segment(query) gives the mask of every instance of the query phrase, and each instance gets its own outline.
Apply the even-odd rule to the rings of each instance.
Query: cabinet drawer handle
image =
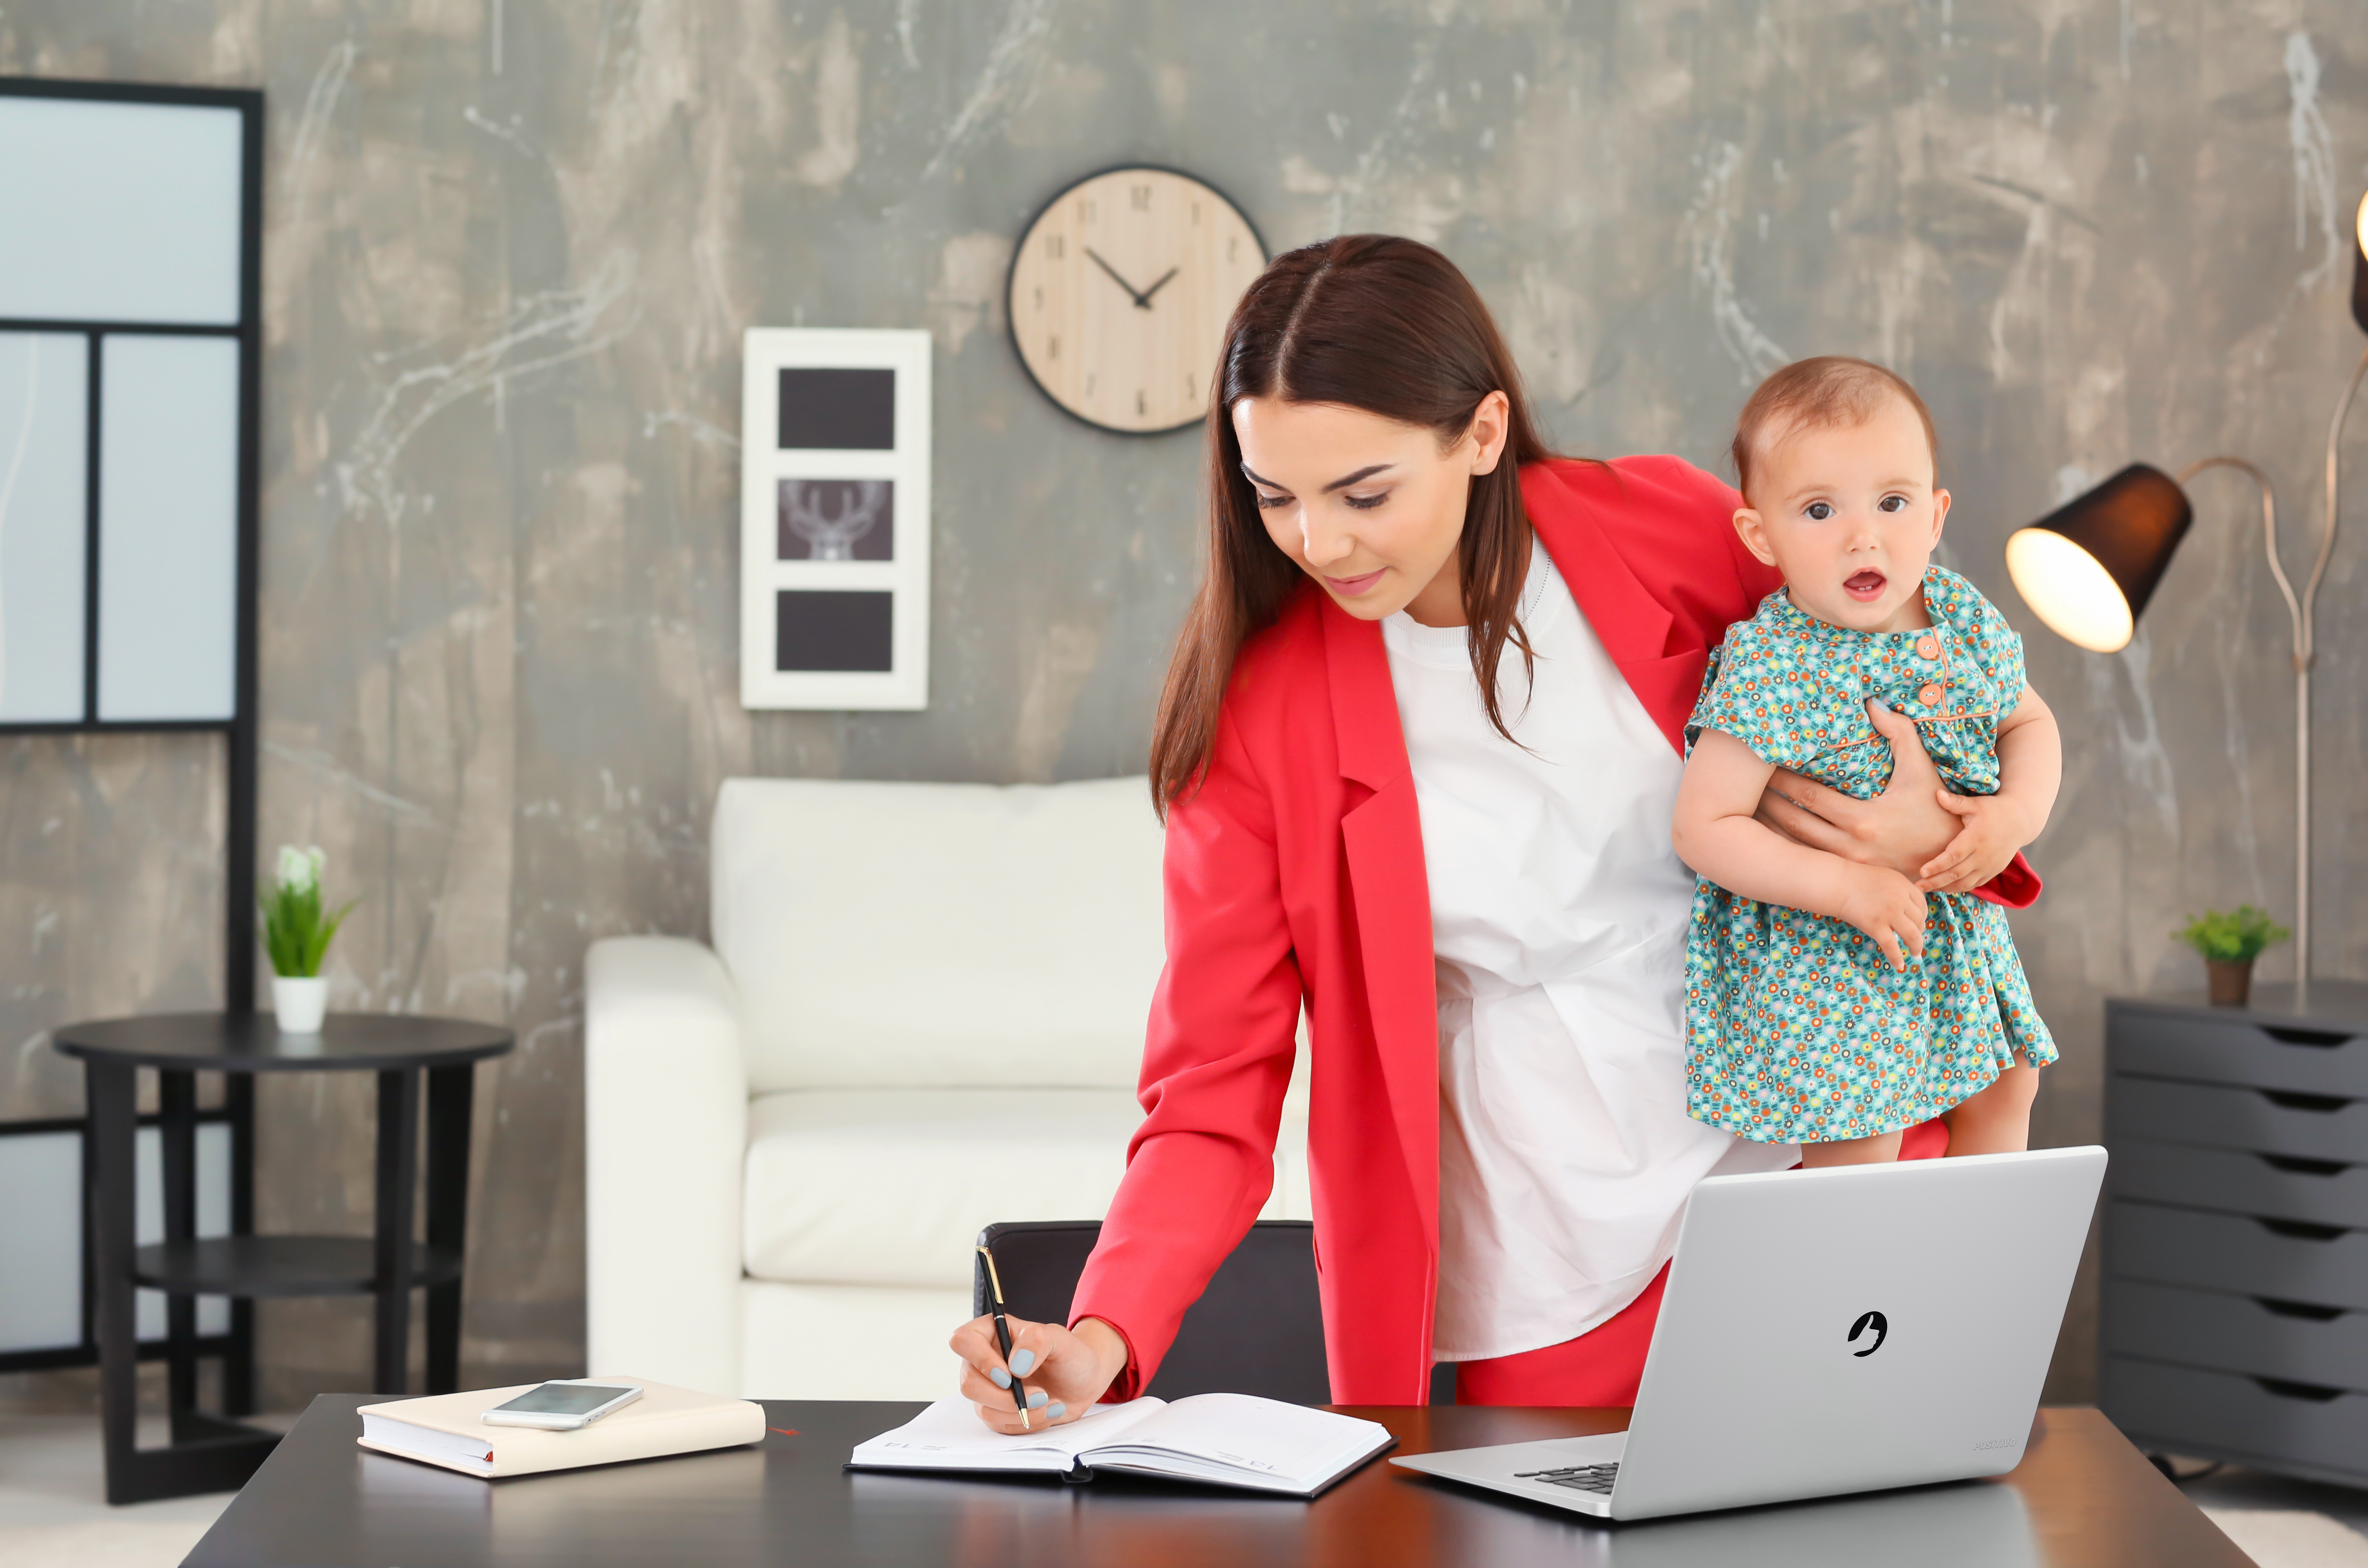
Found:
[[[2263,1297],[2254,1297],[2255,1301],[2265,1310],[2276,1315],[2316,1322],[2329,1322],[2345,1315],[2346,1309]]]
[[[2331,1402],[2347,1392],[2340,1388],[2257,1376],[2253,1380],[2266,1392],[2278,1397],[2317,1403]]]
[[[2261,1153],[2256,1156],[2273,1168],[2282,1172],[2324,1177],[2340,1176],[2352,1167],[2343,1162],[2293,1156]]]
[[[2321,1049],[2335,1049],[2348,1044],[2354,1037],[2344,1034],[2280,1026],[2262,1026],[2260,1031],[2281,1043]]]
[[[2323,1114],[2340,1112],[2353,1103],[2349,1097],[2305,1094],[2288,1091],[2259,1090],[2265,1099],[2283,1108]]]
[[[2324,1243],[2338,1240],[2349,1233],[2343,1227],[2295,1221],[2256,1217],[2256,1222],[2275,1233],[2288,1238]]]

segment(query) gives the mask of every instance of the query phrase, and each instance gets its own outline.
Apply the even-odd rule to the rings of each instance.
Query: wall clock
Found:
[[[1033,381],[1059,406],[1095,426],[1123,433],[1152,434],[1195,424],[1204,415],[1225,323],[1245,289],[1263,269],[1267,256],[1253,226],[1231,201],[1204,182],[1172,170],[1133,165],[1090,176],[1052,199],[1017,245],[1007,301],[1015,345]]]

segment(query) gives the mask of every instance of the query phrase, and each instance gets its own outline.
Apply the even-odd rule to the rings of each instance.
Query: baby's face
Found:
[[[1947,515],[1950,494],[1935,487],[1932,456],[1921,420],[1904,401],[1893,399],[1873,417],[1857,426],[1774,429],[1763,433],[1754,459],[1748,506],[1735,515],[1735,524],[1748,549],[1782,573],[1794,605],[1824,622],[1861,631],[1891,632],[1929,626],[1921,599],[1920,584]]]

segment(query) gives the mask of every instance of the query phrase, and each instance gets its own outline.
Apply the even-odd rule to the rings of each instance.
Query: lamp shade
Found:
[[[2112,653],[2126,645],[2155,587],[2192,521],[2192,509],[2179,484],[2169,475],[2146,464],[2133,464],[2037,522],[2012,534],[2006,544],[2007,565],[2020,594],[2041,619],[2064,639],[2092,652]]]

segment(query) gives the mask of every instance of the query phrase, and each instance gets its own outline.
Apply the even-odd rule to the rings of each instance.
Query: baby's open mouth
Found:
[[[1855,574],[1846,580],[1843,586],[1852,598],[1861,603],[1871,603],[1880,597],[1887,585],[1887,577],[1882,573],[1870,569]]]

